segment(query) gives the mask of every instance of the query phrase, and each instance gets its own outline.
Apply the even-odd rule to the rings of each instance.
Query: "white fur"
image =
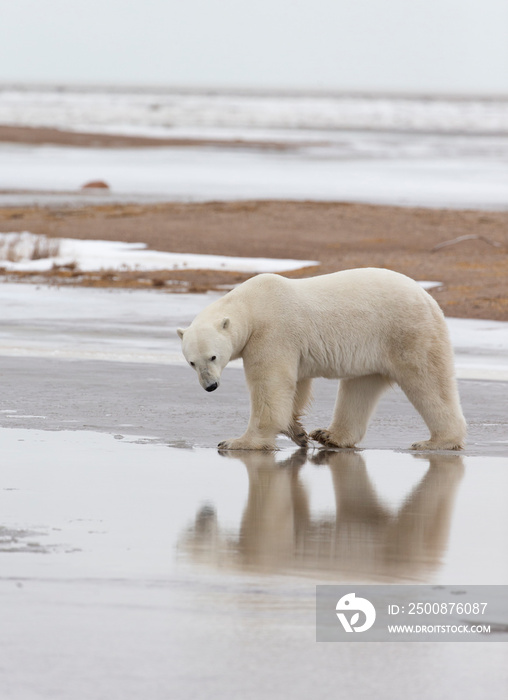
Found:
[[[443,314],[436,302],[415,282],[406,276],[383,269],[368,268],[351,270],[305,279],[293,280],[271,274],[263,274],[250,279],[203,310],[186,330],[178,329],[186,359],[195,365],[201,385],[210,391],[219,384],[221,372],[230,360],[242,357],[251,399],[251,417],[244,436],[219,443],[222,449],[274,449],[276,434],[283,432],[301,445],[307,444],[307,435],[299,422],[309,400],[312,377],[341,378],[334,414],[329,428],[312,432],[311,438],[329,447],[353,447],[364,437],[370,417],[382,393],[394,382],[398,383],[430,428],[430,440],[413,444],[413,449],[461,449],[467,432],[454,376],[453,354]]]

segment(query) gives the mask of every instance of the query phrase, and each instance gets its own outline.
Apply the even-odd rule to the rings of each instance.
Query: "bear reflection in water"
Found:
[[[276,462],[273,454],[246,452],[229,457],[243,462],[248,472],[249,486],[248,497],[238,532],[226,531],[220,527],[215,509],[209,505],[202,507],[197,513],[194,525],[183,536],[180,546],[194,561],[224,568],[252,570],[276,573],[306,573],[318,576],[340,578],[363,577],[370,580],[398,581],[410,579],[424,582],[439,566],[447,544],[455,497],[464,469],[461,457],[453,454],[435,454],[419,458],[429,462],[427,471],[396,512],[381,502],[370,479],[363,456],[357,452],[320,451],[311,461],[316,465],[327,466],[331,473],[335,497],[335,512],[313,517],[310,508],[308,491],[301,478],[301,469],[307,462],[306,450],[299,450],[283,462]]]

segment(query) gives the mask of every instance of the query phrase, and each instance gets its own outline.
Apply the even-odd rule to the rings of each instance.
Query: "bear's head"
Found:
[[[196,370],[200,384],[206,391],[211,392],[218,388],[222,371],[230,360],[233,352],[230,330],[230,318],[223,318],[214,322],[204,322],[197,319],[186,329],[177,329],[178,334],[182,341],[182,351],[187,361],[192,368]]]

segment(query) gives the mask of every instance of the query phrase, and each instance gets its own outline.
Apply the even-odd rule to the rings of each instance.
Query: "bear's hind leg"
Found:
[[[315,430],[310,434],[310,438],[328,447],[345,448],[354,447],[364,436],[371,416],[382,394],[390,385],[390,381],[385,375],[373,374],[366,376],[341,380],[331,425],[326,429]]]
[[[402,380],[399,384],[408,398],[423,418],[431,433],[429,440],[416,442],[411,445],[412,450],[459,450],[464,447],[467,428],[462,412],[456,383],[453,377],[447,376],[433,377],[432,373],[424,379],[416,376]]]
[[[293,414],[291,422],[287,430],[282,432],[301,447],[306,447],[308,443],[308,436],[306,431],[301,422],[301,418],[305,411],[307,405],[311,399],[312,379],[303,379],[297,382],[295,395],[293,402]]]

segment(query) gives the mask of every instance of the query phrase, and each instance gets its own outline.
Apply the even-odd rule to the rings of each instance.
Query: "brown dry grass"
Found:
[[[438,210],[339,203],[247,201],[243,202],[189,204],[123,205],[106,204],[92,207],[13,207],[0,209],[0,232],[27,230],[53,237],[69,237],[144,242],[153,250],[259,257],[311,259],[321,262],[318,268],[301,270],[288,275],[294,277],[325,273],[348,268],[374,266],[393,269],[419,280],[435,280],[443,283],[443,288],[431,291],[447,315],[508,320],[508,213],[473,211]],[[78,270],[57,269],[47,275],[53,282],[110,286],[160,287],[170,291],[200,291],[238,284],[249,276],[244,274],[201,270],[172,271],[152,273],[108,273],[81,275]],[[463,235],[477,235],[501,245],[497,248],[481,239],[468,240],[431,252],[435,246]],[[29,276],[19,274],[17,279]]]

